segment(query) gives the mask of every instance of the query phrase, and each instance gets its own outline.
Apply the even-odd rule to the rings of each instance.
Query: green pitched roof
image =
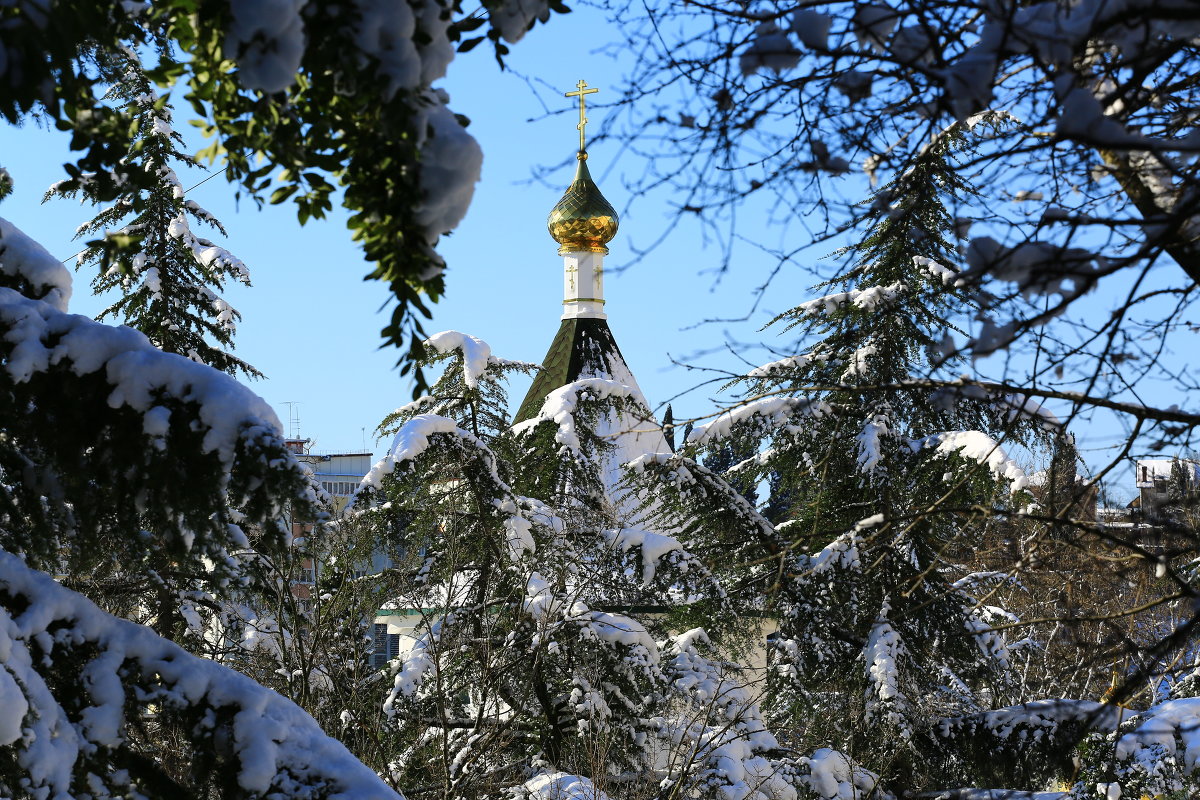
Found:
[[[606,320],[594,318],[564,318],[542,362],[542,366],[517,412],[514,423],[520,423],[536,416],[549,392],[585,377],[612,377],[615,373],[625,374],[629,372]],[[613,369],[619,362],[620,368]]]

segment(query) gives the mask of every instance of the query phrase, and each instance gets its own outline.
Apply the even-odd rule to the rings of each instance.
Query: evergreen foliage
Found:
[[[456,798],[507,793],[536,794],[547,781],[582,780],[613,796],[635,796],[654,785],[712,796],[744,780],[718,767],[734,755],[761,772],[762,781],[783,780],[765,754],[778,746],[763,726],[753,694],[714,648],[729,617],[723,591],[702,562],[668,532],[646,529],[620,488],[608,482],[605,461],[614,446],[595,432],[626,413],[639,413],[625,386],[591,378],[553,392],[539,416],[513,429],[505,415],[504,375],[532,367],[496,359],[478,339],[448,332],[427,342],[427,358],[450,363],[431,394],[395,412],[382,427],[396,436],[387,457],[365,480],[349,524],[359,538],[385,548],[394,565],[379,576],[389,598],[384,611],[414,623],[412,648],[390,667],[393,685],[384,704],[388,733],[398,744],[389,771],[405,789],[449,791]],[[712,636],[695,629],[682,636],[670,611],[682,595],[705,607]]]
[[[283,441],[278,420],[268,406],[229,376],[153,346],[143,334],[65,313],[71,277],[58,261],[5,220],[0,220],[0,490],[0,792],[9,797],[255,796],[273,793],[319,797],[349,793],[387,797],[388,790],[291,703],[227,668],[184,651],[144,626],[108,615],[88,599],[53,580],[48,572],[122,613],[166,625],[153,615],[163,597],[189,608],[217,605],[252,589],[262,574],[248,564],[252,543],[262,553],[285,552],[291,539],[286,512],[313,519],[319,511],[310,481]]]
[[[900,791],[964,778],[962,758],[940,738],[938,720],[979,713],[1004,702],[1010,687],[1012,658],[1004,636],[991,628],[1008,617],[985,603],[991,578],[969,576],[948,557],[1021,501],[1024,475],[1005,454],[1000,443],[1026,442],[1038,431],[1019,401],[930,389],[922,380],[961,361],[941,343],[954,315],[971,302],[957,284],[950,203],[969,189],[955,169],[954,154],[970,146],[967,129],[956,125],[930,144],[906,173],[876,194],[865,239],[843,252],[854,259],[848,270],[819,287],[835,291],[799,305],[777,320],[809,342],[799,355],[756,369],[744,380],[750,399],[690,436],[684,455],[660,468],[689,472],[693,482],[677,481],[679,496],[659,516],[685,526],[692,538],[735,555],[739,574],[730,574],[732,590],[778,615],[779,631],[772,651],[774,691],[769,718],[801,743],[831,743],[869,769],[881,774],[889,790]],[[768,481],[770,522],[748,502],[715,502],[725,481],[753,485]],[[698,468],[688,457],[732,448],[744,456],[726,478]]]
[[[96,53],[102,71],[112,86],[108,98],[124,105],[136,128],[124,163],[125,169],[141,171],[144,180],[78,228],[76,238],[99,233],[78,257],[78,266],[88,265],[99,270],[91,283],[97,295],[117,288],[123,295],[100,314],[99,319],[112,317],[146,334],[159,350],[179,354],[231,374],[261,375],[258,370],[229,353],[240,314],[219,295],[228,279],[249,285],[249,273],[243,263],[227,250],[191,232],[193,223],[204,223],[226,234],[218,219],[187,198],[175,166],[195,167],[195,159],[180,150],[184,140],[172,127],[172,111],[168,95],[157,95],[136,54],[126,49],[115,54]],[[46,196],[78,196],[95,203],[101,202],[100,185],[88,180],[54,186]],[[107,244],[115,236],[123,237],[124,246],[115,254]]]

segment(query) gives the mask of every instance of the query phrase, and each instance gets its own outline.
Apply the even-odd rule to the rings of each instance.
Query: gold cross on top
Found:
[[[564,93],[565,97],[579,97],[579,123],[577,127],[580,134],[580,142],[579,149],[580,153],[585,153],[585,127],[588,121],[585,114],[585,95],[598,92],[599,88],[588,88],[586,82],[581,79],[577,84],[577,91]]]

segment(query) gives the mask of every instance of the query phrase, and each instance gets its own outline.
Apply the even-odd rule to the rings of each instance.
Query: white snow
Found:
[[[654,579],[659,561],[670,553],[683,550],[681,543],[673,536],[654,532],[635,526],[605,532],[605,536],[611,545],[624,552],[636,547],[640,549],[642,560],[642,586],[649,586]]]
[[[807,757],[802,757],[798,760],[809,767],[809,775],[802,779],[813,791],[826,800],[862,800],[872,795],[878,781],[878,776],[855,764],[850,758],[839,752],[830,748],[820,748]]]
[[[800,9],[792,14],[791,29],[806,47],[817,50],[823,50],[828,48],[828,37],[833,18],[828,15],[807,9]]]
[[[1152,775],[1165,768],[1164,756],[1175,755],[1185,774],[1195,774],[1200,764],[1200,698],[1184,698],[1168,701],[1153,707],[1138,715],[1133,730],[1118,736],[1114,756],[1119,761],[1132,760],[1139,763],[1143,769]]]
[[[896,729],[901,737],[907,740],[911,735],[911,727],[907,717],[907,700],[899,686],[899,670],[897,662],[907,657],[907,651],[899,632],[892,627],[887,617],[891,607],[885,601],[879,615],[872,626],[864,651],[866,677],[869,683],[865,698],[867,719],[879,722],[885,722]]]
[[[1030,484],[1024,471],[1004,450],[993,438],[979,431],[959,431],[938,434],[919,440],[915,440],[912,444],[914,451],[924,447],[933,447],[940,454],[956,454],[972,459],[988,468],[994,476],[1010,482],[1010,490],[1014,492],[1024,489]]]
[[[102,372],[111,388],[107,404],[112,408],[127,407],[145,415],[166,398],[197,404],[197,423],[204,432],[203,451],[216,453],[227,466],[232,463],[238,440],[265,428],[280,436],[282,428],[270,405],[229,376],[181,356],[165,353],[154,347],[144,335],[127,327],[109,327],[82,316],[63,313],[47,303],[27,298],[10,289],[0,288],[0,329],[13,348],[3,367],[17,383],[28,381],[36,374],[63,367],[80,376]],[[149,424],[151,432],[161,425],[161,412],[155,411]]]
[[[491,355],[491,347],[485,341],[458,331],[448,330],[430,336],[423,344],[442,354],[447,354],[456,350],[460,352],[463,360],[463,379],[466,386],[473,389],[478,388],[479,379],[486,371],[489,365],[498,363]]]
[[[914,256],[913,263],[918,267],[918,271],[927,276],[935,283],[939,283],[944,286],[961,286],[958,270],[946,266],[926,257]]]
[[[415,221],[425,229],[427,242],[432,245],[440,235],[453,230],[465,217],[481,172],[483,153],[478,143],[466,130],[445,104],[449,100],[443,92],[430,93],[434,103],[425,109],[417,127],[420,146],[420,183],[422,191],[422,200],[415,210]]]
[[[694,427],[688,437],[688,442],[700,445],[712,443],[729,437],[735,426],[751,422],[760,427],[758,433],[764,433],[797,423],[797,417],[806,416],[819,417],[830,410],[827,404],[806,399],[780,396],[768,396],[745,402],[723,412],[710,423]],[[773,365],[766,365],[761,370],[775,371]]]
[[[362,485],[377,489],[381,486],[383,477],[393,472],[399,464],[414,460],[424,453],[430,446],[429,437],[438,434],[453,434],[473,442],[477,441],[473,435],[458,428],[454,419],[434,414],[423,414],[414,417],[406,422],[396,434],[386,455],[371,468],[361,481]]]
[[[305,48],[305,33],[301,12],[307,0],[240,0],[231,4],[231,21],[224,44],[224,57],[237,61],[239,82],[246,88],[272,93],[286,90],[294,82]]]
[[[554,422],[557,427],[555,438],[561,447],[582,457],[582,445],[580,441],[575,416],[582,402],[615,399],[640,399],[640,392],[625,384],[601,378],[585,378],[554,390],[547,395],[537,416],[514,427],[516,433],[526,431],[547,420]],[[603,436],[599,426],[596,433]]]
[[[787,35],[773,22],[764,22],[759,25],[750,44],[742,53],[739,59],[739,67],[744,76],[751,75],[763,69],[767,69],[777,74],[797,66],[800,54],[793,45]]]
[[[1041,295],[1057,294],[1066,299],[1075,298],[1092,287],[1092,279],[1099,270],[1099,258],[1084,248],[1068,248],[1044,242],[1027,241],[1008,248],[990,237],[972,239],[967,251],[967,262],[974,275],[985,274],[994,279],[1016,283],[1026,300]]]
[[[1137,459],[1135,469],[1135,480],[1139,483],[1145,483],[1157,480],[1170,480],[1175,464],[1180,464],[1192,485],[1200,485],[1200,462],[1193,461],[1188,459]]]
[[[1044,429],[1050,432],[1055,432],[1063,430],[1063,425],[1060,419],[1042,403],[1031,396],[1018,394],[1011,394],[1005,398],[1004,403],[1008,408],[1007,419],[1011,421],[1019,419],[1031,419]]]
[[[625,615],[581,608],[582,604],[576,603],[572,610],[571,620],[581,624],[581,635],[585,638],[592,638],[610,645],[619,645],[631,651],[624,657],[631,662],[641,662],[645,664],[658,664],[660,657],[659,651],[656,643],[643,626],[636,620]]]
[[[901,63],[911,65],[924,65],[933,62],[933,43],[925,25],[909,25],[901,28],[896,32],[889,46],[892,55]]]
[[[885,42],[899,20],[899,15],[897,11],[886,5],[878,4],[863,4],[858,5],[851,21],[852,29],[860,46],[869,47],[877,52],[883,52]]]
[[[867,311],[875,311],[890,305],[907,289],[901,281],[885,286],[872,286],[827,295],[799,304],[792,312],[798,317],[814,317],[824,313],[828,313],[852,306]]]
[[[747,378],[758,379],[768,378],[804,368],[816,359],[814,353],[810,352],[795,355],[764,364],[747,372]]]
[[[883,443],[892,432],[889,418],[882,414],[878,414],[865,422],[856,437],[858,451],[857,464],[860,471],[865,474],[869,474],[875,471],[884,458],[884,452]]]
[[[13,554],[0,553],[0,591],[18,601],[0,608],[0,743],[13,747],[12,755],[25,772],[30,796],[63,797],[72,795],[72,782],[82,754],[98,747],[122,746],[127,702],[132,698],[143,710],[164,706],[219,710],[232,716],[226,747],[232,756],[238,784],[246,793],[262,794],[303,783],[327,784],[330,797],[399,798],[377,775],[357,761],[340,742],[330,738],[296,705],[247,677],[216,663],[190,654],[141,625],[109,615],[44,574],[29,569]],[[81,669],[85,706],[70,713],[59,703],[42,673],[56,659],[56,651],[45,646],[51,639],[83,646],[78,653],[96,652]],[[128,697],[125,683],[130,684],[134,694]],[[46,652],[35,663],[34,652]],[[19,728],[20,742],[12,736]]]
[[[61,312],[67,310],[72,291],[72,280],[69,270],[38,243],[27,236],[6,219],[0,217],[0,274],[21,278],[28,282],[34,291],[42,295],[42,300]]]
[[[0,638],[0,746],[7,746],[21,738],[24,719],[29,710],[29,705],[20,687],[13,678],[12,668],[5,666],[13,657],[12,650],[12,642],[8,637]]]
[[[398,699],[412,697],[427,677],[433,674],[437,668],[435,659],[430,654],[428,636],[423,636],[415,641],[406,653],[401,654],[392,688],[383,705],[383,710],[389,718],[394,717],[396,710],[395,706]]]
[[[387,85],[384,96],[390,98],[401,88],[413,88],[421,81],[422,65],[413,37],[416,30],[416,19],[413,6],[406,2],[396,2],[392,0],[354,0],[355,9],[360,16],[355,29],[355,43],[361,52],[378,60],[378,72]],[[365,60],[360,59],[360,64],[365,65]]]
[[[1063,724],[1088,721],[1090,730],[1115,731],[1123,716],[1128,720],[1129,712],[1119,707],[1092,701],[1068,699],[1046,699],[983,712],[975,716],[943,719],[939,724],[940,736],[951,737],[963,730],[978,726],[999,739],[1015,738],[1019,740],[1031,739],[1035,741],[1052,734]]]
[[[537,775],[525,783],[523,787],[531,800],[609,800],[608,795],[596,788],[590,779],[577,775],[561,772],[545,772]]]
[[[804,557],[804,566],[806,571],[817,574],[835,569],[850,569],[857,570],[861,568],[860,553],[857,545],[860,540],[857,524],[856,529],[849,533],[839,536],[815,554]]]
[[[513,561],[517,561],[527,553],[533,553],[536,549],[536,545],[533,535],[533,522],[522,514],[513,500],[507,500],[500,504],[499,510],[507,515],[504,521],[509,556]]]
[[[536,20],[547,22],[550,12],[548,0],[504,0],[488,9],[489,21],[507,43],[516,43],[522,38]]]

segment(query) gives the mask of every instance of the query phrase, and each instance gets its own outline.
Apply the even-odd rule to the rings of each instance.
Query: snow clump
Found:
[[[465,385],[473,389],[478,388],[479,379],[486,371],[489,366],[499,362],[491,356],[491,348],[488,343],[476,337],[456,331],[448,330],[430,336],[423,344],[442,355],[460,351],[463,361],[463,377]]]
[[[765,68],[770,70],[777,75],[796,66],[800,55],[786,34],[773,22],[764,22],[756,29],[753,40],[740,57],[739,62],[740,70],[744,76],[749,76]]]
[[[481,173],[483,154],[478,142],[468,133],[455,115],[446,105],[448,97],[441,91],[432,93],[436,102],[424,111],[417,128],[420,151],[420,180],[423,198],[416,210],[416,223],[425,229],[427,243],[435,244],[439,236],[455,228],[465,216]]]
[[[41,299],[60,312],[67,310],[72,291],[72,279],[69,270],[37,242],[22,232],[6,219],[0,218],[0,274],[27,281],[33,290],[41,295]]]
[[[306,44],[304,25],[300,14],[307,0],[240,0],[231,4],[231,21],[224,44],[224,57],[238,62],[238,79],[245,88],[270,94],[283,91],[292,85],[300,66]]]

